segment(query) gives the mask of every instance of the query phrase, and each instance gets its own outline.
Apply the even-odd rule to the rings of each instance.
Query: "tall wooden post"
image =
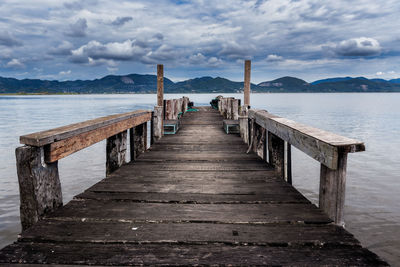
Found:
[[[164,74],[163,70],[163,66],[162,64],[158,64],[157,67],[157,106],[163,106],[164,94],[163,78]]]
[[[157,106],[160,107],[161,107],[161,124],[160,126],[161,134],[159,137],[160,139],[163,134],[165,132],[163,131],[164,125],[163,126],[164,110],[164,88],[163,79],[164,75],[163,66],[162,64],[158,64],[157,67]]]
[[[244,83],[244,106],[250,106],[250,81],[251,65],[251,61],[249,60],[245,60],[245,64]]]

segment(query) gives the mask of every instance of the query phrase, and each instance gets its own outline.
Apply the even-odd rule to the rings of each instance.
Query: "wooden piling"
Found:
[[[153,132],[152,130],[153,135],[151,137],[153,141],[151,142],[154,142],[161,139],[163,131],[162,127],[163,119],[162,115],[163,107],[161,106],[155,106],[154,109],[152,121],[153,121]]]
[[[147,123],[144,123],[135,127],[134,128],[134,132],[133,141],[131,144],[131,152],[133,149],[133,159],[136,160],[140,154],[142,154],[147,148]]]
[[[345,192],[346,177],[347,157],[347,153],[339,153],[338,166],[336,170],[331,169],[322,164],[321,163],[320,176],[319,207],[338,225],[344,226],[344,214]]]
[[[241,116],[238,116],[240,128],[240,134],[245,143],[247,144],[249,143],[248,126],[248,110],[247,106],[241,106],[240,115]]]
[[[246,106],[250,106],[250,81],[251,65],[251,61],[249,60],[245,60],[244,81],[244,105]]]
[[[126,130],[122,132],[107,138],[106,147],[106,174],[107,176],[116,170],[124,164],[126,163],[127,138],[127,132]]]
[[[61,187],[58,169],[58,161],[51,163],[45,163],[43,147],[24,146],[16,148],[16,163],[20,194],[20,215],[22,230],[25,230],[41,219],[45,214],[55,210],[63,205]]]
[[[282,139],[270,132],[268,132],[268,140],[269,162],[275,169],[277,175],[283,179],[284,179],[284,142]]]

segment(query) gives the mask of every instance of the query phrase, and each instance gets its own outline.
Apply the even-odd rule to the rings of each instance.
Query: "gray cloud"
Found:
[[[0,45],[6,46],[8,47],[21,46],[22,44],[22,42],[21,42],[12,36],[9,32],[5,31],[1,32],[0,33]]]
[[[131,40],[127,40],[123,42],[101,43],[97,41],[91,41],[77,49],[71,51],[72,55],[70,58],[71,62],[80,64],[85,63],[90,63],[91,60],[110,60],[117,61],[138,60],[148,52],[143,48],[139,46],[135,45],[135,42]]]
[[[238,79],[242,79],[242,60],[248,58],[252,59],[259,73],[276,76],[297,74],[304,78],[314,75],[364,75],[381,72],[386,74],[393,70],[399,73],[398,61],[400,57],[398,38],[395,34],[400,22],[400,2],[391,1],[356,0],[352,1],[354,8],[348,8],[348,1],[340,0],[321,3],[316,0],[287,0],[251,1],[239,0],[233,5],[231,0],[221,0],[210,5],[210,1],[187,1],[183,4],[169,1],[123,1],[117,4],[110,0],[61,1],[40,0],[40,4],[27,0],[2,0],[0,6],[0,57],[8,56],[1,62],[0,71],[13,59],[19,59],[21,64],[25,64],[27,73],[34,75],[33,67],[43,68],[43,75],[71,70],[71,77],[92,78],[118,69],[118,73],[147,72],[149,64],[164,63],[177,77],[189,73],[195,76],[201,68],[204,75],[208,71],[224,70],[233,78],[238,73]],[[13,76],[13,67],[6,70]],[[99,66],[95,71],[87,66]],[[22,46],[20,40],[29,45]],[[370,37],[361,40],[360,36]],[[68,37],[86,37],[72,39]],[[313,67],[317,65],[318,71]]]
[[[378,55],[381,51],[382,49],[378,41],[372,38],[368,38],[363,37],[359,38],[354,38],[347,40],[345,40],[336,45],[337,46],[333,49],[336,54],[342,56],[373,56]]]
[[[83,8],[83,4],[81,2],[77,1],[75,2],[65,2],[64,5],[65,8],[73,10],[79,10]]]
[[[25,65],[18,59],[14,59],[16,58],[12,59],[6,64],[6,68],[20,69],[25,68]]]
[[[266,61],[271,62],[275,62],[282,61],[283,59],[283,57],[275,54],[271,54],[267,56]]]
[[[71,43],[67,41],[64,41],[56,47],[50,48],[49,53],[51,55],[67,56],[72,54],[71,49],[72,51],[73,47],[72,43]]]
[[[79,18],[75,23],[69,25],[69,30],[65,33],[69,36],[74,37],[85,37],[86,35],[86,31],[88,27],[87,24],[87,20],[83,18]]]
[[[127,17],[118,17],[110,23],[113,25],[116,26],[121,26],[130,21],[134,19],[130,16],[125,16]]]

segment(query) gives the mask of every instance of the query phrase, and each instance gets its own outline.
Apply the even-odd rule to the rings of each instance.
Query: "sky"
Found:
[[[285,76],[294,76],[310,82],[322,78],[345,76],[360,76],[385,79],[400,78],[400,0],[354,0],[350,1],[294,0],[243,1],[223,0],[214,1],[198,0],[155,1],[147,0],[128,1],[94,0],[76,1],[32,0],[0,0],[0,76],[5,77],[59,80],[93,79],[112,74],[123,75],[131,73],[156,74],[156,64],[164,64],[164,75],[174,81],[203,76],[223,77],[242,82],[244,59],[252,59],[252,82],[257,83]]]

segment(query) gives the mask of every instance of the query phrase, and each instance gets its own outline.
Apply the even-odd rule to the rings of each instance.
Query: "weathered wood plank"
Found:
[[[300,194],[296,191],[291,189],[291,187],[282,186],[280,187],[275,184],[268,184],[262,181],[258,182],[249,182],[245,185],[239,182],[226,179],[221,181],[202,180],[201,182],[193,180],[188,181],[176,180],[171,181],[164,179],[165,180],[154,182],[149,181],[145,182],[131,184],[127,183],[119,183],[115,181],[112,183],[99,183],[88,189],[95,192],[134,192],[143,193],[147,192],[174,193],[208,194],[231,194],[250,195],[267,193],[272,194],[274,193],[283,195],[296,194]]]
[[[134,163],[137,169],[146,170],[165,170],[163,171],[173,170],[178,172],[181,171],[243,171],[266,171],[271,170],[271,167],[265,164],[258,162],[247,162],[247,164],[234,163],[230,162],[217,162],[219,163],[211,162],[188,162],[184,164],[179,163],[175,162],[162,162],[156,161],[152,162],[144,161],[138,161]]]
[[[170,203],[193,204],[270,204],[293,203],[309,203],[309,201],[303,196],[297,192],[294,192],[282,194],[275,193],[271,194],[266,193],[258,194],[223,194],[175,193],[162,193],[148,192],[144,193],[136,192],[120,192],[112,191],[114,192],[100,191],[86,191],[74,197],[77,199],[110,200],[117,201],[128,201],[144,203]]]
[[[90,200],[73,200],[66,205],[61,209],[57,210],[52,214],[51,219],[60,220],[80,220],[84,219],[90,221],[96,220],[107,221],[146,222],[162,223],[185,222],[222,223],[239,224],[263,224],[286,223],[330,223],[331,221],[322,211],[313,205],[309,204],[246,204],[184,204],[117,202]]]
[[[196,244],[201,245],[207,243],[220,243],[234,245],[289,246],[305,246],[348,245],[358,246],[359,242],[352,235],[342,228],[336,227],[332,225],[303,225],[299,224],[289,225],[248,225],[192,223],[166,224],[129,223],[117,222],[113,223],[105,222],[80,222],[68,221],[64,222],[44,220],[27,230],[19,237],[19,241],[26,242],[77,242],[104,243],[163,244]]]
[[[232,266],[245,265],[262,265],[289,266],[294,264],[302,266],[389,266],[373,253],[357,246],[330,246],[282,247],[256,246],[235,246],[219,244],[195,245],[135,244],[95,244],[75,243],[71,244],[57,243],[21,243],[6,246],[0,254],[0,262],[6,262],[17,263],[21,262],[30,263],[52,264],[123,265],[170,265],[177,266],[210,265],[228,265]]]
[[[20,143],[33,146],[42,146],[62,140],[81,134],[87,132],[119,122],[130,119],[144,116],[148,116],[152,111],[142,110],[138,110],[136,111],[130,112],[108,116],[73,124],[52,129],[44,131],[34,133],[26,135],[20,137]]]
[[[45,146],[45,162],[54,162],[69,155],[94,144],[128,129],[144,123],[145,122],[151,120],[151,112],[146,112],[146,113],[136,116],[102,127],[97,128],[86,132],[80,133],[68,138],[58,141],[49,144]]]

